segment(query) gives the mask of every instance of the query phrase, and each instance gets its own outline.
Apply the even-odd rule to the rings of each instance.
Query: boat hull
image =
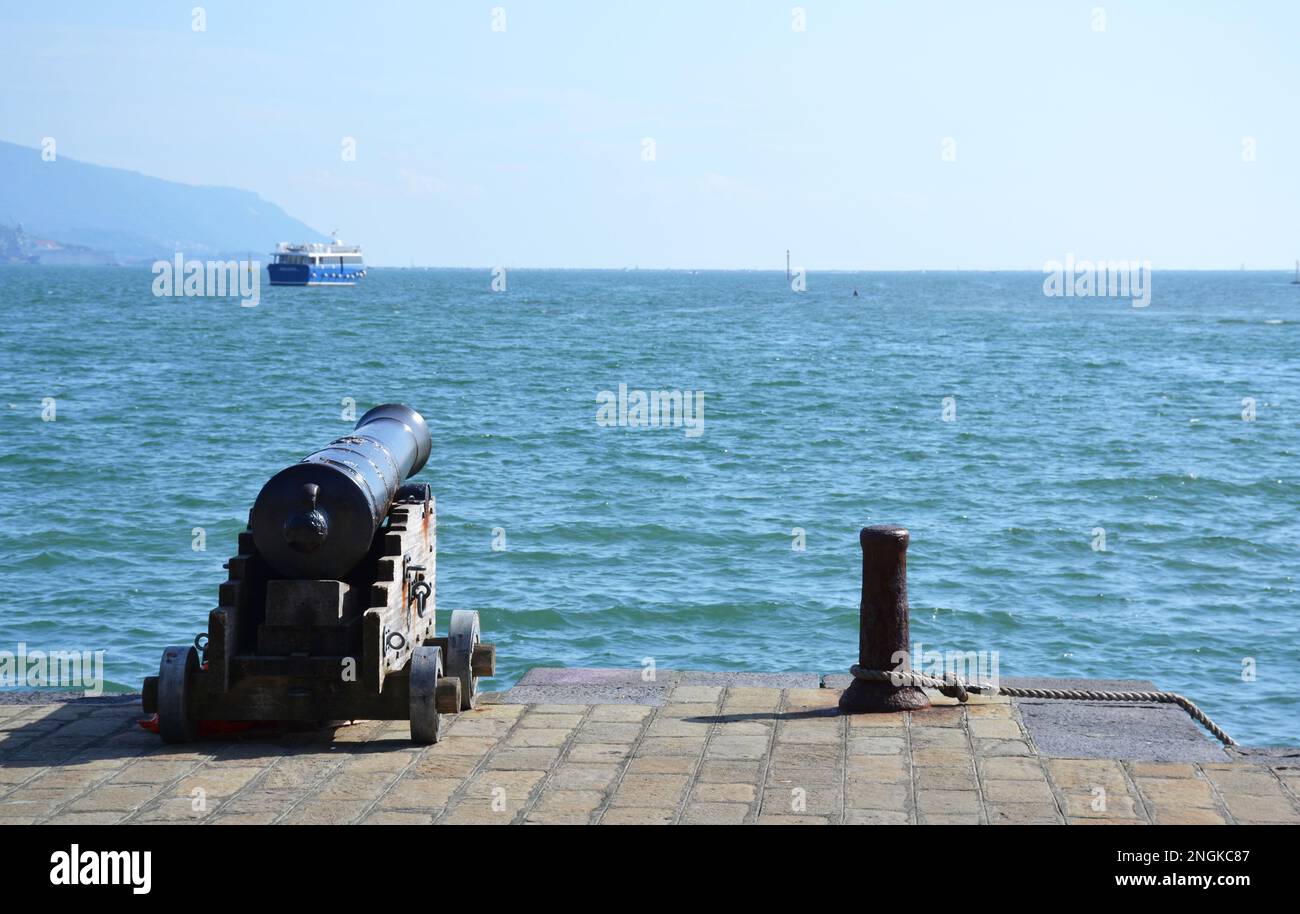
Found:
[[[302,264],[270,264],[267,268],[271,285],[298,286],[336,285],[351,286],[366,273],[363,265],[338,265],[334,264],[317,266]]]

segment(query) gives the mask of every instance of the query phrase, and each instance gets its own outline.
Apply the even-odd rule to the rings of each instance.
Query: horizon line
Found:
[[[489,271],[500,268],[510,270],[609,272],[736,272],[785,274],[784,268],[750,267],[645,267],[543,266],[503,266],[499,264],[490,266],[408,265],[376,262],[367,265],[367,269],[415,269]],[[1029,273],[1039,275],[1048,272],[1045,267],[1034,268],[1016,267],[976,267],[954,268],[937,267],[871,268],[804,268],[805,273],[861,274],[866,273]],[[1268,268],[1222,267],[1174,267],[1149,268],[1152,273],[1170,272],[1293,273],[1293,266]],[[1092,263],[1126,262],[1097,260]]]
[[[565,272],[583,272],[762,273],[782,274],[786,271],[781,268],[733,267],[669,267],[547,266],[525,265],[521,266],[483,265],[464,266],[452,265],[376,263],[366,264],[366,269],[431,270],[477,272],[491,272],[496,269]],[[858,275],[865,274],[984,273],[1005,273],[1043,275],[1050,272],[1045,266],[1039,268],[1005,267],[928,268],[924,267],[896,268],[802,268],[805,273]],[[1151,273],[1247,273],[1264,274],[1277,273],[1293,275],[1293,266],[1264,268],[1226,267],[1174,267],[1149,268]],[[0,263],[0,267],[54,267],[97,268],[102,267],[149,268],[163,257],[152,260],[133,258],[126,262],[88,264]],[[262,261],[254,259],[218,255],[207,257],[189,256],[178,250],[165,258],[169,262],[179,253],[188,260],[242,260],[247,263]],[[1111,261],[1096,261],[1093,263],[1107,263]]]

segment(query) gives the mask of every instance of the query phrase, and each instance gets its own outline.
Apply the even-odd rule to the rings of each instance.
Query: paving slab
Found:
[[[684,671],[678,674],[677,686],[722,686],[742,688],[798,689],[814,689],[820,686],[820,675],[810,672],[800,673],[743,672],[729,671],[717,672],[701,671]]]
[[[84,697],[46,693],[0,694],[0,823],[56,823],[675,824],[1147,824],[1300,823],[1300,748],[1224,750],[1179,708],[1163,704],[1072,702],[976,697],[964,704],[931,692],[935,707],[920,712],[843,716],[836,707],[839,692],[812,673],[661,671],[647,684],[640,670],[538,669],[505,693],[482,693],[477,709],[448,717],[443,737],[435,746],[413,746],[402,722],[359,722],[331,728],[266,729],[233,737],[169,746],[139,727],[139,696]],[[1061,689],[1154,690],[1143,681],[1016,679],[1005,684]]]
[[[1229,758],[1222,745],[1210,735],[1181,708],[1166,704],[1133,705],[1107,702],[1018,700],[1016,702],[1027,733],[1041,754],[1057,757],[1088,758],[1115,758],[1159,762],[1224,761]]]
[[[668,687],[657,686],[587,685],[575,684],[520,685],[502,693],[500,701],[511,704],[608,705],[640,705],[657,707],[665,704]]]
[[[574,686],[605,687],[635,687],[668,688],[674,684],[678,673],[668,670],[658,670],[652,679],[646,679],[647,673],[639,669],[559,668],[532,668],[521,677],[516,687]]]

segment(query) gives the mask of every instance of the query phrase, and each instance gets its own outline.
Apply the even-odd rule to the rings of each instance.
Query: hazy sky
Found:
[[[783,268],[786,247],[806,269],[1039,268],[1071,252],[1090,259],[1147,259],[1160,268],[1287,268],[1300,254],[1300,3],[1290,2],[802,2],[807,30],[799,32],[790,0],[595,2],[206,2],[206,31],[192,30],[194,0],[184,2],[7,4],[0,11],[0,138],[33,147],[54,136],[61,155],[179,181],[249,188],[322,231],[364,244],[371,262],[403,265]],[[356,138],[356,161],[343,161],[343,138]],[[505,10],[505,31],[494,31],[494,7]],[[644,138],[653,138],[655,159],[644,161]]]

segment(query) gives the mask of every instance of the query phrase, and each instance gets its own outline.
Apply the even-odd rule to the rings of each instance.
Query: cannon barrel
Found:
[[[424,466],[431,452],[431,436],[425,420],[414,410],[401,404],[384,404],[367,411],[358,421],[353,432],[276,474],[262,487],[251,513],[252,532],[259,553],[277,573],[291,579],[340,579],[350,572],[368,552],[375,534],[390,509],[401,485]]]

